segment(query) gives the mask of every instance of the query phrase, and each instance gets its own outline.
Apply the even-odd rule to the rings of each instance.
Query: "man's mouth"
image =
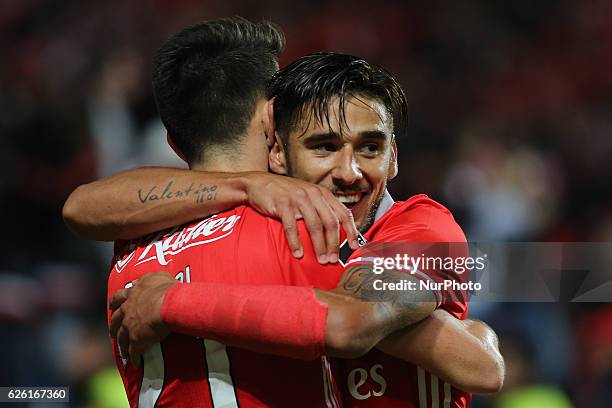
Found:
[[[357,205],[365,194],[360,192],[359,193],[343,194],[336,193],[334,194],[338,201],[344,205],[348,208],[351,209]]]

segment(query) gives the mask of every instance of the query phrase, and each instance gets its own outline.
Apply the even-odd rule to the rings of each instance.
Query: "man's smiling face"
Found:
[[[302,179],[326,187],[353,212],[356,225],[363,233],[373,224],[375,214],[386,187],[387,181],[397,175],[397,153],[393,133],[393,125],[391,117],[382,102],[364,97],[347,97],[344,102],[344,119],[339,113],[338,98],[333,98],[329,105],[329,124],[324,120],[322,124],[312,116],[304,120],[289,132],[287,143],[283,146],[277,143],[271,154],[270,166],[273,171]],[[284,150],[287,145],[288,153]]]

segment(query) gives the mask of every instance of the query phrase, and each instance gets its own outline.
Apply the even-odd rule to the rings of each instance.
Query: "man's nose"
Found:
[[[349,148],[344,148],[339,153],[332,173],[332,177],[336,183],[340,184],[349,185],[353,184],[358,181],[363,177],[359,164],[354,154],[353,150]]]

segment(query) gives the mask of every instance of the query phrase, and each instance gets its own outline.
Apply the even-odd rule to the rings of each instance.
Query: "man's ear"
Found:
[[[285,151],[284,146],[278,135],[275,135],[274,142],[270,151],[269,156],[269,166],[271,171],[277,174],[288,175],[288,170],[286,154],[289,153]]]
[[[397,176],[398,172],[397,151],[397,147],[395,139],[395,135],[393,133],[391,140],[391,155],[389,168],[388,179],[392,179]]]
[[[267,145],[269,149],[273,147],[276,138],[275,135],[274,107],[274,97],[266,103],[266,127]]]
[[[172,139],[172,137],[168,132],[167,135],[167,142],[172,149],[181,159],[187,163],[188,163],[188,161],[186,157],[182,151],[175,145]]]

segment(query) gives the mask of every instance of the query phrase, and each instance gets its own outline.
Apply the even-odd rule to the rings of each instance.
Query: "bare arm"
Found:
[[[411,362],[424,368],[457,387],[471,393],[494,393],[500,391],[504,378],[504,360],[499,352],[497,337],[492,329],[482,322],[473,320],[461,321],[443,310],[434,310],[434,295],[427,291],[408,290],[402,291],[376,291],[376,280],[386,283],[396,283],[401,280],[417,279],[403,272],[387,270],[381,275],[372,273],[371,267],[363,265],[347,269],[334,293],[341,293],[354,299],[352,303],[346,299],[344,306],[338,305],[337,310],[330,308],[327,331],[327,345],[340,343],[338,350],[331,350],[330,354],[339,357],[351,358],[365,353],[377,342],[376,348],[405,361]],[[359,308],[368,307],[372,309],[362,313]],[[337,322],[333,320],[334,313],[338,313]],[[381,342],[377,341],[388,334]]]
[[[344,299],[343,305],[335,310],[330,308],[327,331],[328,353],[335,357],[354,358],[366,353],[385,337],[398,330],[423,320],[435,310],[436,300],[432,292],[424,290],[379,290],[383,283],[397,283],[401,281],[409,281],[418,282],[419,279],[406,273],[393,270],[386,270],[381,274],[372,273],[372,265],[359,265],[347,268],[337,287],[331,291],[334,295],[341,295]],[[326,292],[318,291],[317,296],[327,303],[327,298],[320,297]],[[337,350],[333,347],[334,343],[341,345]]]
[[[297,231],[296,219],[303,218],[310,233],[315,252],[318,256],[325,255],[321,263],[336,262],[339,249],[339,228],[341,224],[353,248],[357,248],[357,232],[351,212],[337,200],[329,190],[304,181],[265,172],[215,173],[179,169],[150,167],[131,170],[78,187],[69,197],[63,208],[63,216],[67,225],[81,238],[97,240],[123,240],[132,239],[167,228],[178,225],[244,204],[248,205],[265,215],[282,219],[290,249],[297,258],[303,254]]]
[[[379,349],[393,356],[413,363],[422,367],[460,389],[473,393],[494,393],[499,391],[503,384],[505,372],[504,360],[499,352],[497,337],[492,329],[481,321],[471,320],[462,321],[455,318],[443,310],[436,310],[430,317],[415,325],[401,330],[387,337],[377,345]]]
[[[131,239],[163,229],[181,224],[246,202],[245,173],[206,173],[180,169],[150,167],[130,170],[80,186],[68,198],[63,209],[63,217],[68,226],[81,238],[97,240],[112,240]]]

